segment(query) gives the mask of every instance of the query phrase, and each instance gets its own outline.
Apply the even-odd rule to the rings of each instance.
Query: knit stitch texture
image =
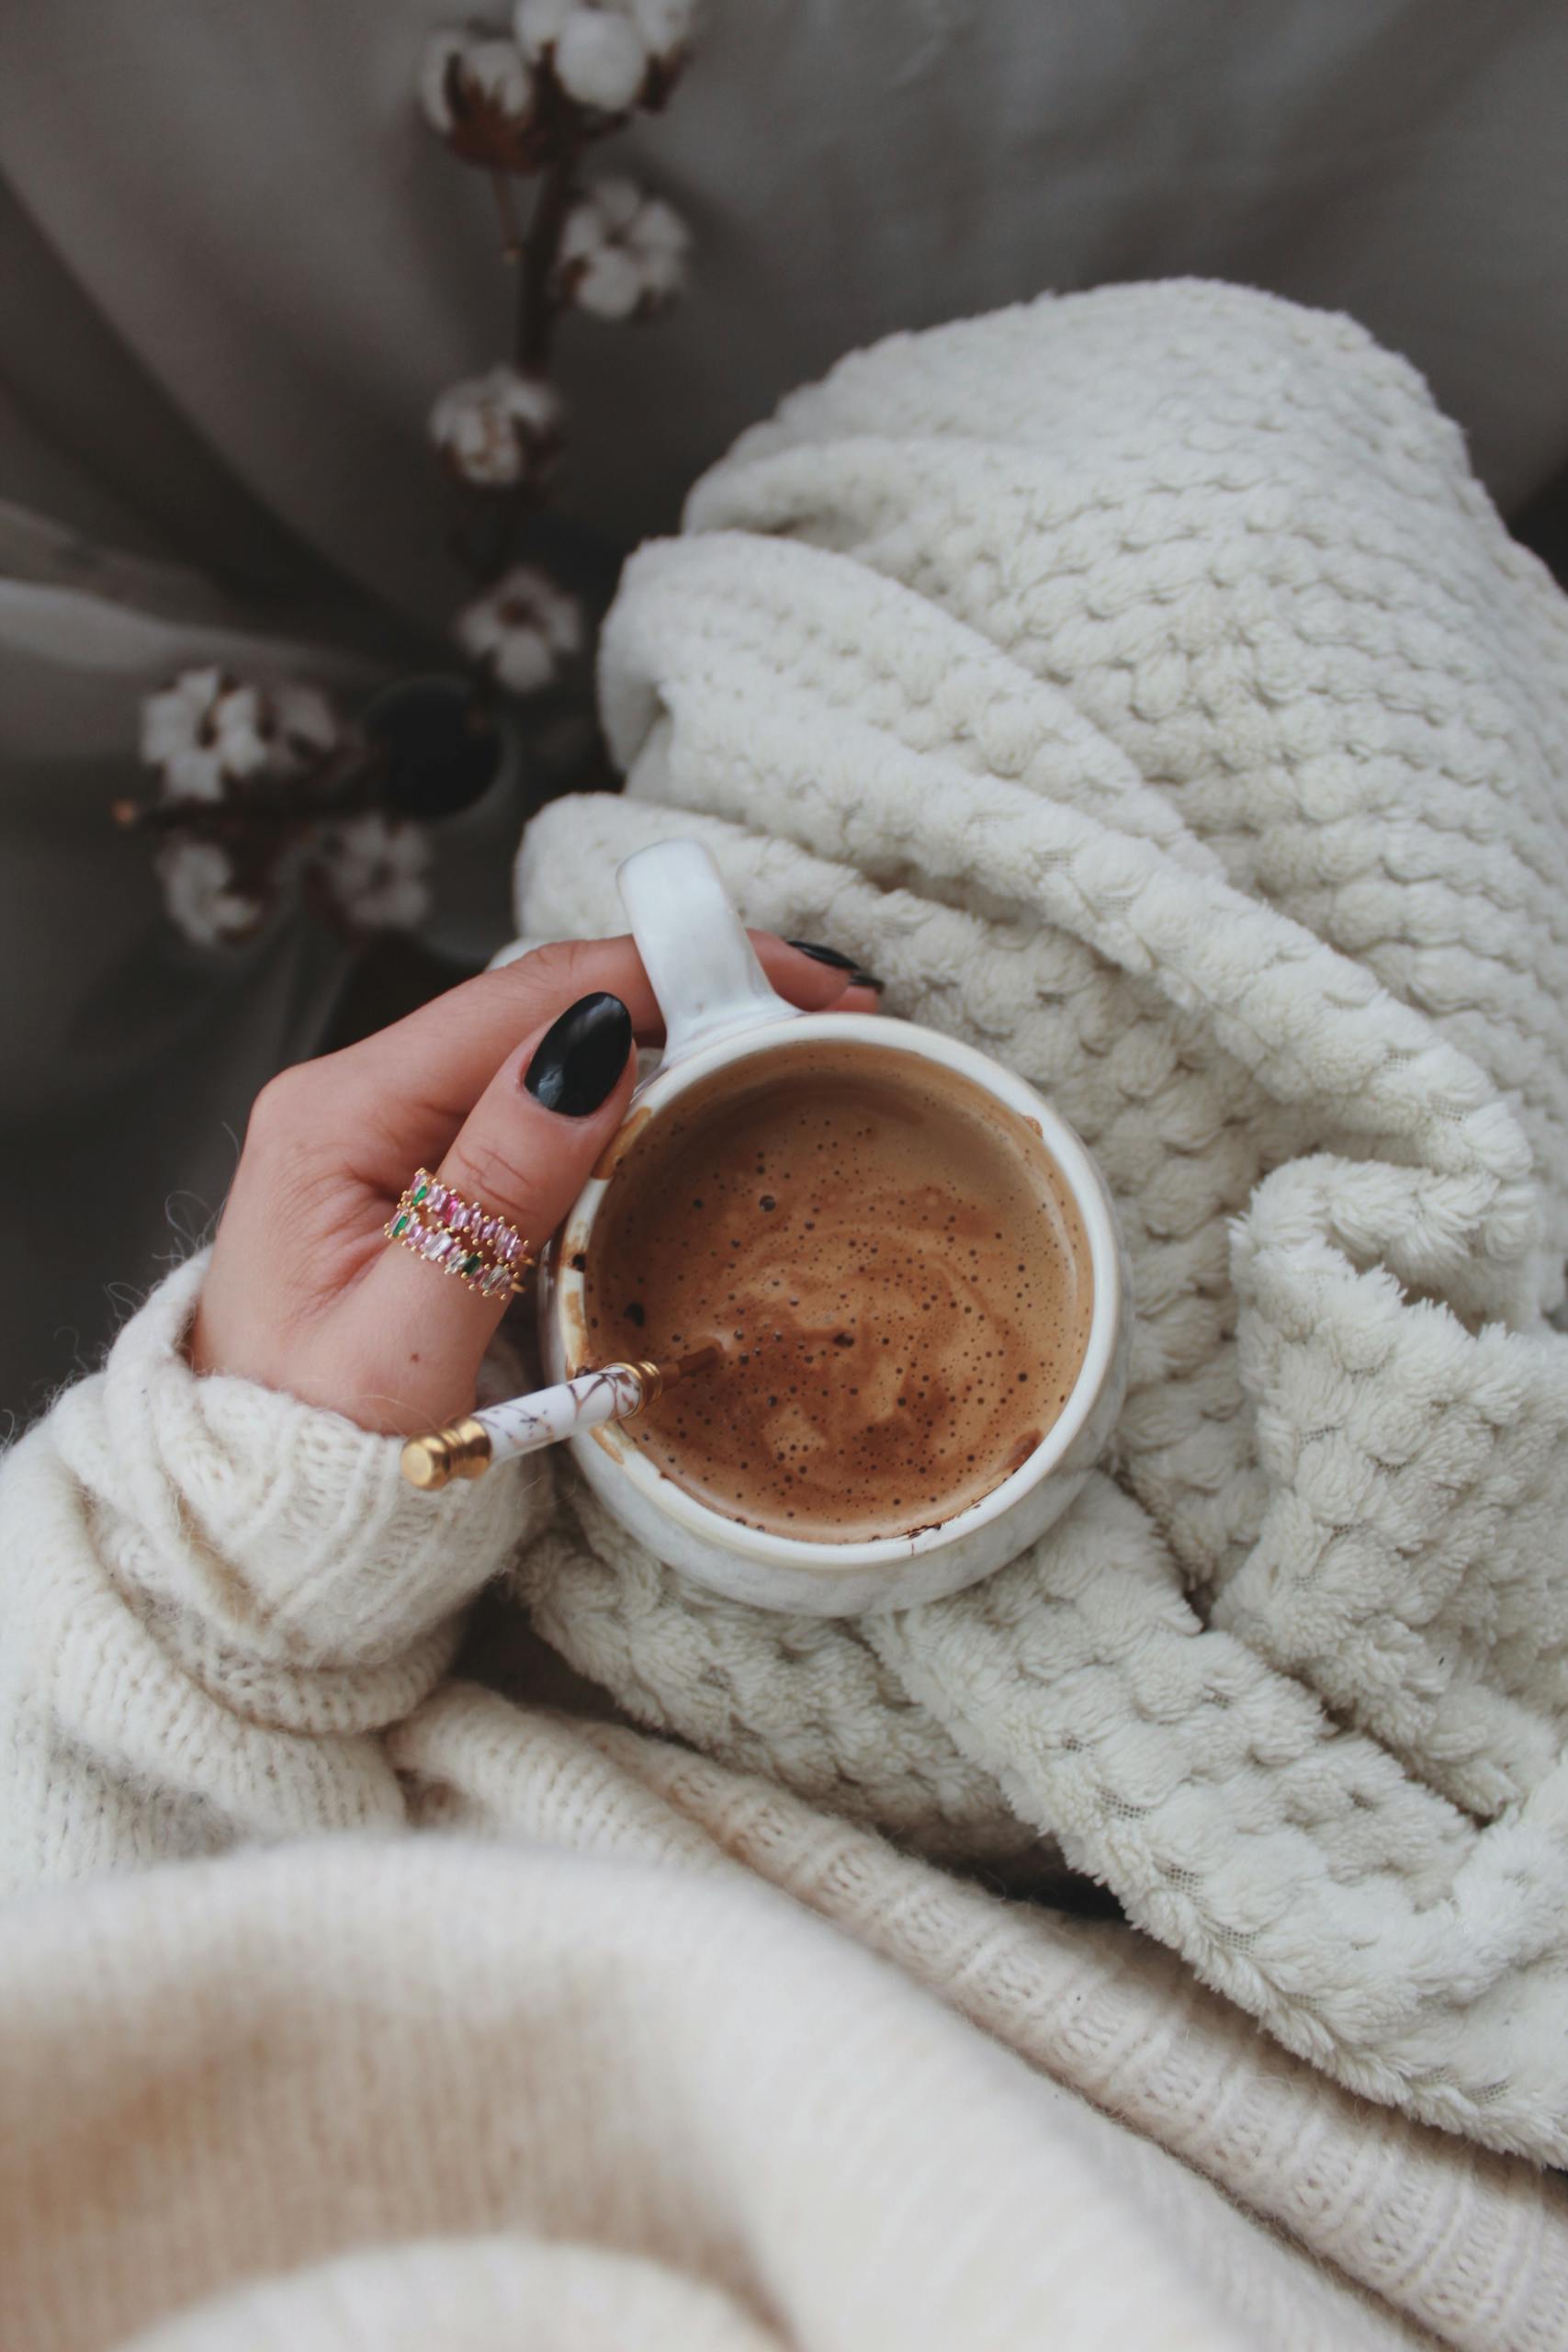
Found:
[[[1568,1778],[1558,1764],[1568,1690],[1568,1343],[1552,1329],[1567,1239],[1568,613],[1549,576],[1508,538],[1417,377],[1349,322],[1232,288],[1180,283],[1067,297],[877,346],[789,400],[696,489],[683,537],[631,564],[604,640],[602,701],[628,797],[560,803],[533,824],[519,865],[519,926],[529,936],[614,927],[616,859],[671,832],[707,840],[749,921],[847,947],[890,980],[887,1005],[998,1055],[1050,1095],[1099,1157],[1126,1226],[1137,1306],[1132,1383],[1113,1456],[1067,1521],[998,1577],[951,1600],[846,1625],[777,1618],[709,1598],[626,1539],[588,1499],[522,1563],[519,1584],[547,1638],[640,1718],[935,1852],[996,1856],[1025,1823],[1286,2042],[1355,2087],[1495,2144],[1568,2161]]]
[[[521,926],[536,937],[617,928],[616,858],[676,831],[707,839],[751,919],[858,952],[889,978],[888,1003],[1000,1054],[1051,1094],[1094,1148],[1120,1200],[1136,1274],[1134,1383],[1112,1453],[1064,1523],[981,1588],[926,1608],[846,1622],[766,1615],[712,1597],[628,1540],[558,1461],[419,1496],[400,1480],[396,1442],[237,1378],[194,1375],[183,1351],[206,1260],[179,1267],[0,1469],[0,2245],[6,2352],[357,2352],[637,2342],[665,2352],[1116,2352],[1452,2345],[1465,2352],[1560,2352],[1567,2273],[1568,2064],[1562,1681],[1564,1114],[1562,601],[1498,526],[1418,381],[1350,325],[1233,289],[1186,284],[1071,298],[881,346],[793,401],[697,491],[686,536],[635,560],[608,628],[603,693],[628,795],[560,804],[534,823],[519,867]],[[1137,1927],[998,1895],[1067,1865],[1111,1885]]]

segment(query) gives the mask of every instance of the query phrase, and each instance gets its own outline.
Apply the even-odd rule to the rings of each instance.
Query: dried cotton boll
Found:
[[[417,91],[423,113],[431,128],[443,137],[450,134],[457,124],[452,101],[451,73],[468,45],[466,35],[450,29],[434,33],[427,42],[422,57],[417,82]]]
[[[488,669],[500,684],[519,696],[537,692],[557,678],[564,660],[580,651],[584,638],[581,605],[546,574],[532,566],[517,566],[503,576],[491,590],[462,609],[454,625],[455,639],[469,657]]]
[[[256,687],[233,683],[216,668],[183,673],[169,688],[145,698],[141,709],[141,754],[143,763],[160,772],[164,798],[217,802],[229,786],[265,771],[271,755],[265,736],[262,696]]]
[[[171,687],[146,698],[141,709],[141,753],[143,763],[160,773],[164,799],[220,802],[233,786],[295,776],[320,763],[337,745],[342,732],[333,707],[321,689],[296,680],[267,687],[234,682],[216,668],[183,673]]]
[[[630,178],[618,175],[597,180],[586,191],[575,211],[592,217],[602,235],[618,239],[626,239],[648,200],[640,187]]]
[[[225,781],[215,732],[209,724],[210,711],[223,687],[220,673],[216,671],[186,672],[168,688],[146,697],[141,705],[140,751],[142,763],[160,772],[164,794],[166,798],[212,801],[221,797]]]
[[[562,406],[558,394],[543,379],[502,364],[480,377],[449,387],[435,401],[428,425],[433,439],[455,475],[475,487],[502,489],[542,477],[559,450]]]
[[[499,37],[478,38],[449,28],[432,37],[423,53],[418,82],[420,102],[427,122],[463,159],[491,169],[530,170],[538,161],[537,85],[528,62],[512,41]]]
[[[559,277],[563,292],[578,308],[604,319],[619,320],[650,313],[672,300],[683,283],[690,235],[671,206],[645,194],[627,179],[601,181],[574,205],[564,227],[560,249]]]
[[[299,681],[287,681],[269,690],[266,699],[272,771],[282,776],[291,776],[320,763],[340,744],[342,730],[336,712],[327,695],[317,687]]]
[[[637,314],[643,296],[641,277],[635,259],[624,247],[599,237],[583,251],[569,252],[563,243],[562,280],[570,299],[580,310],[607,320],[625,320]]]
[[[694,33],[697,12],[696,0],[632,0],[632,16],[637,30],[649,54],[666,69],[689,45]]]
[[[413,928],[424,918],[430,900],[425,878],[430,855],[424,835],[414,826],[371,812],[344,820],[323,837],[319,852],[322,876],[344,917],[359,930]]]
[[[474,44],[465,51],[458,71],[459,81],[470,85],[477,97],[499,111],[519,119],[531,109],[534,97],[534,77],[517,47],[507,40],[497,38]]]
[[[525,56],[535,62],[557,42],[570,17],[576,12],[581,0],[520,0],[513,13],[513,29],[519,46]]]
[[[265,910],[261,900],[232,889],[233,869],[227,853],[216,843],[179,837],[161,844],[153,861],[169,917],[186,936],[197,945],[211,946],[246,935],[258,926]]]
[[[581,104],[606,112],[621,112],[634,106],[647,76],[649,55],[635,28],[626,17],[601,10],[578,9],[570,16],[555,46],[553,60],[557,76],[566,93]]]
[[[659,308],[674,300],[684,286],[691,235],[683,221],[672,207],[659,198],[647,199],[638,216],[631,240],[643,274],[645,308]]]
[[[638,102],[649,75],[650,54],[627,7],[610,0],[520,0],[513,17],[517,41],[525,56],[536,63],[547,63],[565,95],[585,107],[610,114],[626,112]]]

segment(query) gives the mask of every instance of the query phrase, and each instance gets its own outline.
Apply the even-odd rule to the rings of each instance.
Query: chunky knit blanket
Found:
[[[1058,299],[877,346],[791,399],[696,488],[682,536],[634,560],[609,622],[603,710],[627,794],[551,807],[530,828],[518,871],[519,927],[530,938],[620,928],[613,868],[630,849],[676,831],[707,840],[749,920],[850,949],[888,979],[887,1008],[964,1036],[1020,1069],[1072,1120],[1103,1166],[1124,1220],[1137,1300],[1133,1379],[1113,1453],[1066,1522],[983,1586],[940,1603],[844,1623],[765,1614],[714,1598],[634,1544],[580,1490],[515,1571],[537,1629],[636,1719],[940,1859],[1012,1867],[1046,1842],[1290,2047],[1354,2088],[1497,2147],[1568,2163],[1568,1340],[1553,1329],[1568,1237],[1568,608],[1543,570],[1511,542],[1417,377],[1350,323],[1236,289],[1188,282]]]
[[[1551,1326],[1562,1245],[1558,598],[1500,530],[1416,380],[1348,326],[1233,290],[1180,285],[1078,297],[882,347],[792,403],[698,490],[688,536],[637,560],[609,627],[604,708],[630,790],[547,811],[525,844],[520,911],[536,935],[615,924],[615,858],[664,831],[701,832],[755,919],[861,952],[889,978],[888,1001],[1012,1058],[1084,1131],[1118,1191],[1136,1272],[1137,1363],[1115,1453],[1065,1524],[979,1589],[897,1616],[797,1621],[722,1603],[625,1540],[558,1464],[416,1495],[390,1440],[237,1377],[194,1375],[182,1347],[206,1261],[179,1265],[0,1466],[0,2253],[6,2352],[387,2352],[637,2343],[665,2352],[1322,2351],[1561,2352],[1568,2284],[1564,2048],[1561,1340]],[[1106,1881],[1139,1926],[999,1893],[1066,1868]]]

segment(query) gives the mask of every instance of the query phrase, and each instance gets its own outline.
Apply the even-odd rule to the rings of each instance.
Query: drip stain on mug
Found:
[[[622,1431],[661,1473],[724,1516],[773,1533],[827,1543],[862,1541],[940,1524],[987,1494],[1029,1459],[1070,1396],[1086,1351],[1093,1301],[1089,1244],[1070,1191],[1032,1127],[965,1079],[899,1053],[819,1042],[773,1049],[696,1086],[619,1154],[594,1227],[585,1283],[589,1351],[596,1361],[720,1342],[727,1362],[699,1382],[681,1385]]]

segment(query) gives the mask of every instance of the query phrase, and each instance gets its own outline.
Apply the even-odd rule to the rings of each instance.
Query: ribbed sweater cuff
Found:
[[[171,1272],[118,1335],[102,1372],[69,1393],[55,1408],[56,1443],[101,1509],[119,1522],[116,1556],[134,1561],[137,1580],[152,1601],[197,1614],[207,1635],[229,1650],[281,1667],[375,1666],[418,1641],[470,1599],[539,1519],[548,1496],[547,1474],[529,1469],[424,1495],[401,1479],[399,1442],[243,1378],[194,1373],[182,1351],[209,1261],[205,1252]]]

